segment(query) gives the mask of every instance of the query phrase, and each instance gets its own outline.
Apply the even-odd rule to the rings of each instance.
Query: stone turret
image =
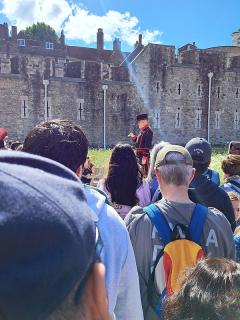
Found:
[[[103,29],[101,28],[99,28],[97,34],[97,49],[99,50],[103,50],[104,48],[104,36]]]
[[[136,48],[134,49],[139,48],[140,48],[140,49],[144,47],[142,43],[142,34],[139,34],[138,42],[137,40],[134,47]]]
[[[240,28],[238,31],[234,32],[233,32],[231,36],[232,36],[232,42],[234,46],[240,46]]]

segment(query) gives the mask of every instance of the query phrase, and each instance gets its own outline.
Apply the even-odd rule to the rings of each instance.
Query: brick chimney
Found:
[[[115,40],[113,42],[113,51],[121,51],[121,42],[119,38],[115,38]]]
[[[101,28],[99,28],[97,34],[97,49],[99,50],[103,50],[104,48],[104,36],[103,29]]]
[[[12,40],[16,40],[17,38],[17,26],[12,26],[11,29],[11,36]]]

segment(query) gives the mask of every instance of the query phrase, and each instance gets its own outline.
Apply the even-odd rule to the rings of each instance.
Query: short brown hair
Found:
[[[240,155],[229,154],[222,162],[222,170],[224,173],[230,175],[228,176],[240,175]]]
[[[60,163],[64,165],[76,173],[79,167],[84,164],[88,153],[88,141],[86,137],[81,128],[77,125],[68,120],[55,119],[50,121],[41,123],[35,127],[30,131],[25,139],[23,146],[23,151],[29,153],[39,155],[51,159]]]

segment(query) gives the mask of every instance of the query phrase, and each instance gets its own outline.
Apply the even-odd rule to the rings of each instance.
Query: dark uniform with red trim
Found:
[[[146,162],[143,166],[145,175],[146,174],[148,173],[150,155],[150,151],[152,147],[153,132],[149,126],[148,125],[142,129],[138,136],[136,136],[132,138],[133,140],[136,144],[136,155],[139,160],[139,161],[141,165],[143,160]],[[146,114],[142,114],[144,115],[140,115],[137,117],[137,121],[143,120],[144,119],[148,119]]]

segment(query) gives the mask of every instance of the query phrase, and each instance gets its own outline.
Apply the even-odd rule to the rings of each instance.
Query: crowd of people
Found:
[[[0,127],[0,258],[0,320],[75,320],[231,320],[240,320],[240,142],[230,142],[227,156],[221,161],[225,182],[221,185],[219,173],[210,169],[212,150],[210,143],[202,138],[193,138],[184,147],[161,141],[151,149],[148,175],[146,171],[149,160],[139,163],[134,148],[128,144],[118,144],[113,148],[106,176],[99,180],[97,187],[90,184],[96,170],[88,154],[88,141],[82,129],[68,120],[51,120],[40,124],[30,131],[23,142],[9,142],[7,130]]]

